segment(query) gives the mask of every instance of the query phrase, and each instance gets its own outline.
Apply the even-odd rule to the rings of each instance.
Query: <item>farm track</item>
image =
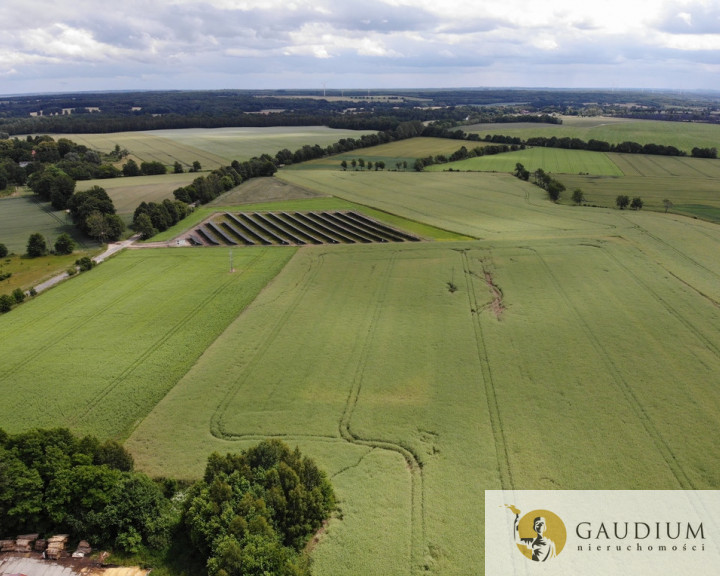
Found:
[[[210,294],[180,319],[171,329],[164,333],[162,337],[150,346],[115,378],[87,404],[86,409],[69,420],[71,424],[75,424],[80,420],[86,419],[105,398],[122,384],[125,379],[136,370],[164,344],[190,321],[194,317],[205,309],[208,304],[231,283],[235,280],[231,275],[226,281],[221,284]],[[247,269],[252,269],[253,265],[263,256],[259,252],[256,257],[248,263]]]
[[[471,271],[470,260],[466,250],[459,250],[463,268],[475,339],[477,355],[481,369],[482,386],[484,390],[488,406],[488,413],[494,441],[497,461],[497,468],[502,490],[514,490],[514,484],[505,434],[499,405],[495,389],[495,383],[483,332],[481,317],[478,311],[488,306],[484,299],[479,297],[477,293],[474,280],[475,276]]]
[[[672,450],[665,440],[626,379],[590,326],[581,314],[546,261],[534,248],[525,247],[534,254],[546,272],[556,291],[577,320],[578,324],[606,367],[607,371],[635,414],[676,480],[680,488],[690,490],[695,488],[691,480],[685,473]],[[636,276],[614,257],[609,255],[634,277],[639,282]],[[654,297],[664,304],[664,301],[653,292]]]

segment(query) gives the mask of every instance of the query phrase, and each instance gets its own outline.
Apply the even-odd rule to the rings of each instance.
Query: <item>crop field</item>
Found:
[[[484,491],[490,489],[720,489],[720,390],[717,385],[720,365],[720,226],[673,213],[616,210],[605,185],[675,181],[674,205],[709,206],[712,190],[695,184],[714,181],[713,163],[662,164],[674,176],[654,176],[646,158],[623,158],[636,176],[562,174],[568,190],[578,181],[590,201],[605,193],[607,208],[550,203],[544,191],[507,173],[281,170],[264,189],[237,190],[195,213],[184,226],[195,226],[216,211],[356,210],[423,237],[424,242],[287,246],[148,248],[127,251],[0,317],[3,361],[0,365],[0,422],[9,433],[36,426],[69,426],[79,432],[122,439],[142,471],[190,480],[201,476],[208,453],[239,450],[268,437],[281,438],[315,459],[328,473],[339,498],[339,510],[322,533],[312,554],[316,576],[397,576],[483,574]],[[48,373],[55,374],[52,387],[42,387]],[[229,197],[243,202],[241,209],[227,204]]]
[[[326,146],[344,138],[357,138],[368,132],[332,129],[318,126],[314,127],[229,128],[166,130],[104,134],[74,134],[71,139],[92,149],[109,152],[117,145],[130,151],[132,157],[139,161],[158,161],[168,166],[172,166],[177,161],[187,168],[196,160],[200,161],[203,169],[209,170],[230,164],[233,160],[244,161],[264,153],[272,155],[285,148],[294,151],[306,144]]]
[[[379,161],[386,162],[385,170],[397,170],[397,163],[407,162],[408,167],[400,170],[412,170],[414,162],[418,158],[441,154],[450,155],[464,145],[468,147],[475,146],[483,146],[487,144],[480,142],[469,143],[455,140],[436,138],[418,137],[356,150],[287,167],[291,170],[311,170],[326,169],[341,170],[341,161],[345,160],[349,166],[347,170],[352,170],[350,163],[354,160],[363,159],[366,163],[370,161],[374,164]]]
[[[164,199],[174,200],[173,191],[180,187],[189,185],[199,175],[194,173],[183,173],[181,174],[170,174],[109,179],[79,181],[76,187],[77,191],[87,190],[94,186],[101,186],[112,199],[118,214],[127,216],[132,215],[139,204],[144,201],[161,203]]]
[[[532,136],[561,137],[576,137],[586,141],[594,139],[616,144],[626,141],[633,141],[642,144],[652,143],[675,146],[689,154],[693,147],[715,147],[720,149],[720,126],[700,123],[669,122],[600,117],[592,117],[588,118],[564,116],[562,125],[534,123],[518,123],[480,124],[463,127],[464,131],[478,134],[482,138],[487,134],[500,134],[527,138]]]
[[[6,354],[0,369],[0,390],[14,392],[5,396],[0,420],[5,431],[15,431],[34,426],[49,427],[63,423],[83,433],[122,437],[167,392],[204,350],[225,328],[292,255],[293,248],[281,251],[260,248],[234,256],[235,272],[230,274],[227,251],[208,253],[200,258],[177,249],[161,249],[129,251],[94,269],[58,286],[0,318],[0,334]],[[48,385],[47,374],[53,374],[52,385]]]
[[[483,171],[512,173],[517,163],[522,163],[530,172],[540,167],[547,172],[559,174],[588,174],[608,176],[621,176],[623,172],[608,154],[589,151],[539,147],[494,155],[482,156],[445,164],[437,164],[426,167],[425,171],[432,172],[453,170],[468,171]],[[614,156],[624,156],[618,154]]]
[[[83,248],[93,248],[96,244],[79,234],[71,221],[64,211],[53,211],[49,203],[38,202],[33,194],[4,198],[0,199],[0,243],[5,244],[11,253],[22,254],[26,251],[27,242],[30,234],[38,232],[45,236],[48,246],[52,246],[59,235],[63,233],[67,233],[74,237],[75,241]]]

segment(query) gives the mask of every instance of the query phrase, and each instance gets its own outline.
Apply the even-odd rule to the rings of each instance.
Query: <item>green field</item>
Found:
[[[165,199],[174,199],[173,191],[181,187],[189,185],[199,175],[194,173],[183,173],[181,174],[170,174],[109,179],[80,181],[76,184],[76,191],[81,191],[89,189],[94,186],[101,186],[112,199],[118,214],[131,217],[140,202],[161,202]]]
[[[436,138],[419,137],[394,142],[363,149],[359,149],[348,152],[295,165],[289,166],[288,170],[311,170],[324,169],[341,170],[341,163],[344,159],[348,165],[348,170],[352,170],[351,165],[352,160],[358,160],[362,158],[366,163],[370,161],[374,164],[379,161],[386,162],[385,170],[398,170],[396,163],[407,162],[407,168],[400,167],[400,170],[413,170],[414,159],[441,154],[450,155],[463,145],[484,146],[483,142],[465,143],[455,140]]]
[[[49,203],[39,202],[33,194],[10,197],[0,199],[0,243],[5,244],[11,253],[22,254],[26,251],[27,242],[30,234],[38,232],[45,236],[48,246],[52,246],[59,235],[63,233],[69,233],[73,237],[80,247],[89,249],[96,248],[96,244],[77,232],[71,220],[64,211],[54,211]]]
[[[528,149],[494,155],[482,156],[445,164],[428,165],[425,170],[429,172],[447,171],[451,170],[500,172],[513,173],[517,163],[522,163],[530,172],[540,167],[547,172],[559,174],[588,174],[610,176],[620,176],[624,173],[611,158],[609,154],[579,150],[571,150],[555,148],[526,148]],[[614,156],[624,156],[618,154]]]
[[[166,130],[104,134],[74,134],[71,139],[92,149],[109,152],[117,145],[128,150],[139,161],[158,161],[170,167],[177,161],[188,169],[196,159],[200,162],[203,169],[209,170],[228,165],[234,160],[244,161],[264,153],[274,156],[278,151],[287,148],[294,152],[305,144],[325,146],[332,144],[343,138],[358,138],[362,135],[371,132],[332,129],[319,126],[311,127],[231,128]]]
[[[626,141],[633,141],[642,144],[651,143],[674,146],[689,153],[695,147],[713,147],[720,148],[720,125],[679,122],[669,122],[601,117],[581,117],[563,116],[561,125],[534,123],[511,123],[479,124],[463,127],[464,131],[478,134],[482,139],[488,134],[499,134],[520,137],[524,139],[534,136],[579,138],[586,141],[594,139],[616,144]]]
[[[239,450],[267,437],[279,437],[312,457],[329,473],[341,505],[312,554],[318,576],[483,574],[484,489],[719,489],[720,335],[720,226],[669,212],[615,210],[613,193],[632,185],[652,205],[675,186],[674,205],[711,214],[716,163],[668,158],[653,168],[654,157],[598,155],[632,176],[562,174],[567,189],[580,182],[590,203],[597,195],[599,208],[550,203],[544,191],[507,173],[283,170],[273,179],[237,189],[194,214],[188,225],[212,211],[236,208],[323,209],[352,206],[422,235],[427,241],[413,244],[286,247],[140,249],[128,251],[0,317],[4,353],[0,371],[0,422],[9,433],[37,426],[69,426],[79,432],[122,439],[135,457],[137,467],[153,475],[197,479],[209,452]]]

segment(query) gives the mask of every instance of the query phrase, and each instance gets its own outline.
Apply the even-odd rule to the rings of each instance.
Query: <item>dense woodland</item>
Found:
[[[70,94],[7,96],[0,100],[0,131],[10,135],[37,133],[100,133],[149,129],[321,125],[339,128],[375,130],[389,130],[406,121],[439,121],[453,124],[507,121],[555,121],[553,114],[608,115],[681,121],[720,122],[718,94],[704,92],[680,93],[665,91],[514,90],[504,89],[466,89],[462,90],[346,91],[253,91],[231,90],[197,91],[78,93]]]
[[[133,470],[133,457],[115,440],[100,442],[93,436],[76,437],[68,429],[37,429],[12,435],[0,430],[0,537],[38,532],[43,537],[59,533],[71,534],[71,542],[87,540],[95,547],[108,547],[119,552],[134,554],[149,550],[168,553],[173,541],[187,543],[186,557],[206,566],[210,576],[258,575],[300,576],[309,575],[309,560],[304,550],[309,539],[335,509],[335,496],[327,477],[312,460],[278,440],[264,441],[243,452],[223,456],[216,453],[209,456],[204,478],[189,487],[168,478],[154,479]]]

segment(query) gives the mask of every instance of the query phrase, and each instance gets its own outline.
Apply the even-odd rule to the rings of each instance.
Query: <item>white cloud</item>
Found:
[[[697,75],[697,86],[720,86],[713,70],[696,62],[700,53],[709,62],[720,45],[720,7],[710,0],[606,0],[601,4],[562,0],[504,0],[500,2],[469,2],[465,0],[350,0],[131,0],[99,6],[94,0],[1,0],[0,21],[14,23],[0,35],[0,73],[5,73],[2,92],[14,92],[13,86],[41,86],[46,78],[65,75],[70,79],[101,89],[116,82],[144,87],[155,81],[162,88],[190,74],[203,74],[224,88],[240,74],[246,79],[282,87],[282,82],[299,82],[318,71],[367,86],[373,81],[451,86],[497,82],[520,85],[572,82],[601,82],[610,77],[629,86],[642,77],[654,78],[656,82],[675,81],[664,71],[673,65],[685,70],[684,79]]]

